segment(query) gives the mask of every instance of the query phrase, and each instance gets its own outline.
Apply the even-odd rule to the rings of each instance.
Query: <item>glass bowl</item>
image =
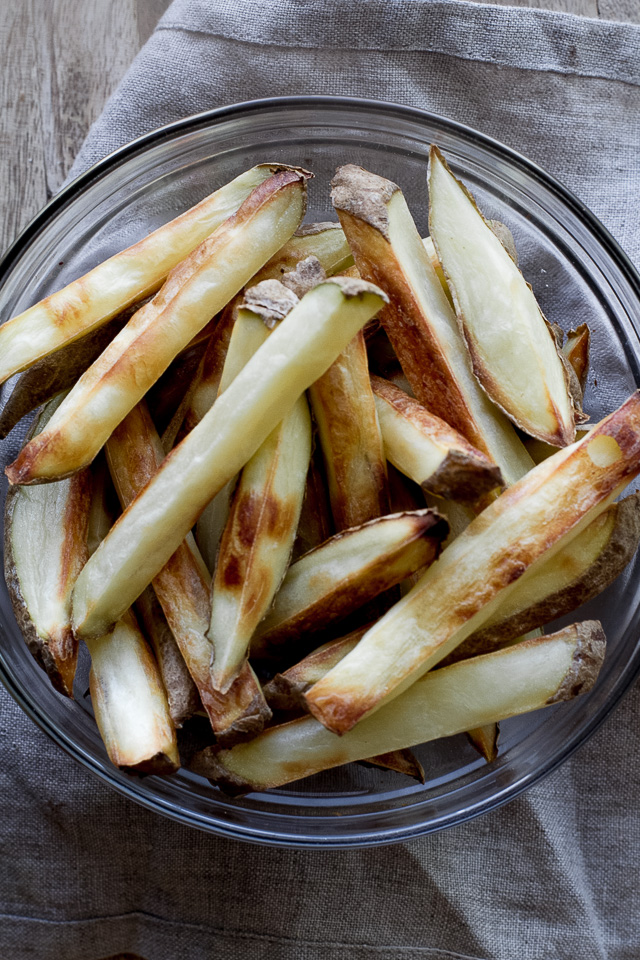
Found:
[[[504,221],[515,235],[522,268],[549,319],[567,329],[587,320],[593,334],[593,364],[584,404],[595,421],[619,405],[639,383],[640,278],[610,235],[573,195],[536,166],[495,141],[457,123],[414,109],[363,100],[319,97],[274,99],[236,105],[182,120],[129,144],[92,168],[58,195],[26,230],[3,260],[0,291],[0,320],[7,319],[173,217],[254,163],[279,160],[309,168],[317,177],[310,183],[308,220],[334,219],[327,187],[337,165],[354,161],[401,184],[422,234],[427,232],[426,168],[429,144],[438,143],[455,171],[473,189],[486,215]],[[416,748],[429,778],[424,787],[395,774],[352,765],[309,778],[286,788],[233,800],[185,770],[170,778],[133,779],[110,766],[94,723],[86,690],[86,662],[81,665],[76,702],[59,697],[28,652],[16,624],[4,583],[0,589],[1,619],[0,678],[23,709],[72,756],[121,793],[157,812],[209,832],[266,844],[335,847],[397,842],[457,824],[510,800],[559,765],[595,730],[636,677],[640,663],[637,645],[640,586],[640,559],[636,558],[622,576],[578,616],[601,618],[610,644],[597,687],[586,697],[503,723],[498,761],[487,766],[462,735]]]

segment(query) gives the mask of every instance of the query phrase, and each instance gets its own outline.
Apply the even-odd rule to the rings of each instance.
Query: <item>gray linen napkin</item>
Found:
[[[152,960],[258,960],[327,960],[345,957],[499,960],[631,960],[640,954],[640,915],[637,879],[640,845],[638,790],[640,779],[639,691],[637,686],[595,737],[553,776],[503,809],[447,832],[395,847],[345,852],[274,851],[205,836],[141,810],[92,778],[35,728],[3,691],[0,696],[0,786],[4,803],[0,840],[0,953],[15,960],[87,960],[129,950]],[[74,174],[128,140],[167,121],[222,104],[272,95],[309,94],[363,95],[423,107],[470,124],[522,151],[571,187],[604,222],[635,261],[640,264],[640,28],[543,12],[436,0],[175,0],[87,139],[74,168]]]

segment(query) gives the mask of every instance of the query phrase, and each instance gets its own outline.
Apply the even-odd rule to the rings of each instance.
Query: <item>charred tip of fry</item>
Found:
[[[268,704],[273,710],[286,711],[296,710],[300,708],[306,709],[304,694],[309,688],[310,684],[306,682],[294,681],[282,674],[277,674],[262,688]]]
[[[272,712],[263,697],[257,695],[241,716],[226,728],[215,730],[216,740],[221,747],[227,748],[239,743],[251,740],[260,734],[272,717]]]
[[[225,768],[224,764],[217,759],[222,750],[219,746],[211,746],[200,751],[193,756],[189,765],[189,770],[199,776],[203,777],[230,797],[237,797],[245,795],[253,790],[253,786],[241,778],[237,777]]]
[[[391,181],[368,171],[357,165],[349,164],[338,168],[332,182],[331,200],[335,209],[346,213],[368,224],[389,240],[389,225],[387,205],[394,194],[400,190],[399,186]]]
[[[281,281],[284,286],[293,291],[298,298],[302,298],[310,290],[327,279],[327,275],[320,262],[315,256],[309,256],[297,264],[294,270],[288,271],[282,276]]]
[[[572,699],[577,696],[589,692],[596,682],[606,651],[606,637],[600,621],[591,620],[577,623],[559,632],[556,636],[564,634],[568,637],[575,636],[577,642],[571,666],[555,694],[547,700],[547,704],[552,704]]]
[[[294,233],[294,237],[303,237],[314,236],[330,230],[342,230],[340,223],[333,221],[322,221],[324,222],[302,224]]]
[[[329,277],[325,282],[327,284],[334,284],[338,286],[346,299],[360,298],[365,295],[370,294],[378,296],[385,304],[389,302],[387,295],[376,285],[358,278],[341,276]]]
[[[504,480],[499,466],[487,464],[486,460],[475,460],[467,454],[451,449],[440,467],[425,481],[421,485],[425,492],[453,500],[472,503],[498,487],[504,488]]]
[[[170,775],[176,772],[180,765],[173,760],[163,752],[159,752],[153,756],[144,760],[139,763],[132,766],[122,764],[118,765],[120,770],[130,775],[136,775],[142,777],[151,775],[164,776]]]
[[[268,328],[272,329],[278,322],[285,318],[288,314],[298,303],[299,299],[295,292],[279,281],[272,279],[268,279],[261,282],[245,291],[240,307],[248,310],[260,317]]]

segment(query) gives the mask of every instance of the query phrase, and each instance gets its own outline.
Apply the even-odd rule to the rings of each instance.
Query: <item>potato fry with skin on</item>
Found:
[[[353,527],[388,513],[390,509],[384,449],[370,381],[364,336],[361,331],[349,344],[333,364],[309,389],[309,394],[324,460],[333,519],[337,531]]]
[[[424,510],[381,517],[337,534],[324,544],[304,556],[290,567],[269,613],[257,629],[251,644],[252,656],[269,657],[273,648],[296,641],[347,616],[381,593],[401,582],[415,570],[434,562],[440,551],[440,545],[448,533],[448,524],[434,510]]]
[[[438,148],[431,147],[428,177],[430,201],[429,214],[430,232],[452,296],[461,330],[470,353],[474,373],[493,401],[525,432],[557,446],[567,445],[575,440],[575,418],[568,377],[558,352],[554,336],[540,310],[531,288],[482,215],[470,193],[453,175]]]
[[[72,699],[78,651],[78,644],[71,627],[71,593],[77,577],[88,558],[87,541],[91,503],[91,478],[88,471],[82,471],[73,477],[39,489],[13,488],[8,491],[5,506],[4,561],[5,577],[15,616],[30,651],[45,671],[55,689]],[[43,428],[61,401],[61,397],[48,403],[34,424],[36,429]]]
[[[318,223],[305,223],[298,228],[293,236],[268,262],[252,279],[250,285],[254,286],[263,280],[272,279],[281,280],[286,273],[295,270],[299,262],[311,256],[317,259],[328,276],[341,272],[353,262],[353,257],[347,241],[339,223],[330,221]]]
[[[55,351],[105,322],[117,313],[159,289],[169,273],[224,221],[235,213],[253,190],[284,166],[280,164],[262,164],[245,172],[186,212],[125,250],[100,264],[83,276],[0,326],[0,383],[12,375],[25,369],[44,356]]]
[[[222,696],[214,687],[211,676],[212,647],[206,636],[210,614],[210,577],[191,535],[189,534],[153,580],[153,588],[194,683],[217,739],[229,743],[254,735],[262,729],[270,714],[255,675],[247,663],[228,693]],[[116,429],[107,444],[106,450],[109,466],[121,503],[126,507],[155,475],[163,460],[161,443],[144,403],[138,405]]]
[[[292,409],[242,469],[231,506],[229,518],[221,539],[212,589],[211,621],[208,634],[213,647],[212,677],[215,687],[225,694],[246,660],[252,635],[267,612],[287,570],[304,496],[311,449],[311,422],[306,398],[301,396]]]
[[[392,464],[416,482],[427,492],[453,500],[474,501],[502,484],[501,470],[484,453],[476,449],[460,434],[438,417],[431,414],[419,403],[390,382],[372,375],[371,380],[386,456]]]
[[[340,737],[336,737],[312,717],[306,716],[266,730],[252,742],[227,750],[209,748],[196,757],[191,769],[233,794],[273,788],[333,767],[364,758],[374,750],[398,749],[455,734],[570,699],[592,688],[604,658],[606,643],[601,625],[596,621],[586,621],[549,636],[527,641],[513,648],[465,661],[425,675],[399,696]]]
[[[175,772],[180,765],[175,730],[169,714],[166,696],[157,665],[132,613],[128,611],[108,635],[89,640],[88,644],[91,660],[89,679],[91,699],[96,721],[111,762],[120,769],[130,773],[165,775]]]
[[[384,295],[371,285],[359,281],[334,278],[311,290],[281,323],[216,402],[200,424],[165,459],[161,468],[126,511],[82,572],[74,590],[73,611],[75,629],[81,636],[102,634],[107,625],[115,621],[159,571],[184,538],[207,503],[250,458],[307,387],[323,372],[384,301]]]
[[[584,440],[555,454],[510,488],[484,510],[455,541],[448,546],[415,587],[367,633],[358,646],[306,694],[310,711],[332,731],[342,733],[399,693],[435,665],[489,620],[499,605],[529,577],[600,514],[640,470],[640,393],[636,393],[592,430]]]
[[[380,313],[380,318],[416,398],[430,411],[459,431],[473,446],[487,454],[500,468],[506,484],[519,480],[531,467],[532,463],[508,419],[490,401],[476,380],[469,366],[467,350],[459,330],[455,314],[431,263],[399,187],[392,182],[353,165],[348,165],[338,170],[332,184],[332,198],[362,277],[378,284],[388,294],[389,302]]]
[[[163,287],[151,302],[134,316],[101,356],[80,379],[44,431],[32,440],[6,472],[12,483],[33,483],[63,477],[90,463],[115,427],[142,397],[197,332],[230,300],[265,261],[293,232],[304,215],[307,172],[291,169],[275,174],[253,191],[237,212],[224,223],[171,273]]]

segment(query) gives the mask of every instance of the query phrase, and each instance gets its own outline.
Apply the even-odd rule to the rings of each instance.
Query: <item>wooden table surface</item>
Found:
[[[171,0],[12,0],[4,4],[0,27],[0,137],[0,251],[6,249],[19,232],[60,187],[87,132],[135,56],[152,32]],[[594,18],[640,23],[640,0],[491,0],[497,4],[548,9]],[[140,960],[129,954],[108,960]]]

